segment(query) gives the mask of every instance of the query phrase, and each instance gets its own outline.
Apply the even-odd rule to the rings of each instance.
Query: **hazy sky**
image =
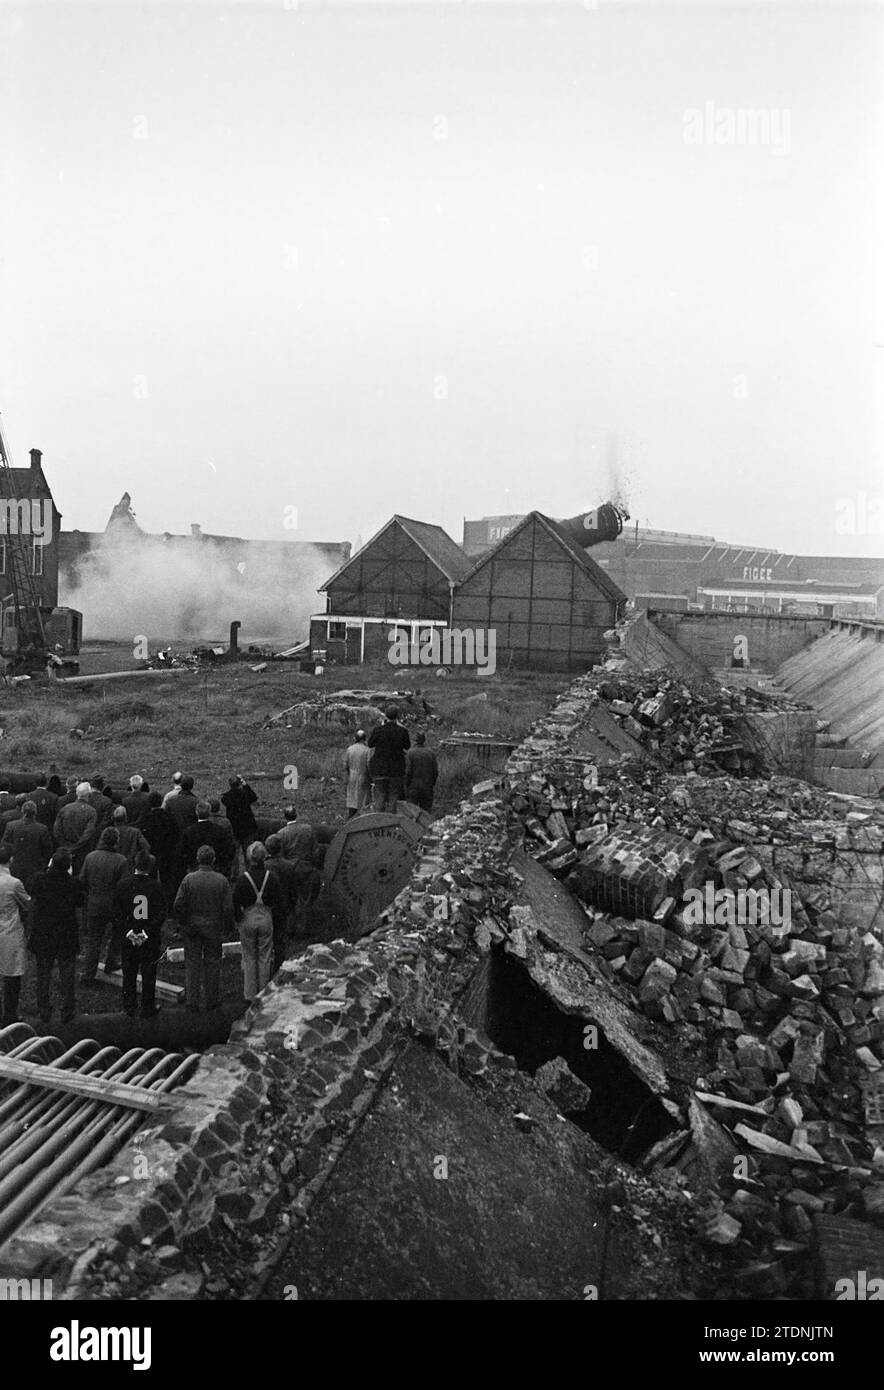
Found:
[[[207,530],[270,538],[365,539],[395,511],[442,523],[459,540],[462,517],[531,508],[568,516],[609,494],[608,456],[617,451],[633,514],[644,524],[811,552],[882,554],[884,536],[836,533],[837,500],[882,495],[884,312],[882,289],[882,8],[871,4],[795,4],[463,3],[44,4],[0,5],[0,410],[17,464],[38,445],[66,527],[99,528],[124,489],[146,529],[184,531],[196,520]],[[754,127],[727,124],[747,110],[766,114]],[[297,507],[299,530],[285,530],[286,508]]]

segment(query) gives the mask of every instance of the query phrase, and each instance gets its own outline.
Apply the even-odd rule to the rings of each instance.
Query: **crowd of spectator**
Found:
[[[89,781],[47,779],[32,791],[15,795],[0,783],[0,1027],[16,1022],[28,950],[35,957],[37,1006],[41,1024],[52,1018],[51,983],[57,977],[62,1022],[76,1013],[77,959],[81,987],[94,984],[102,957],[105,974],[122,971],[123,1008],[130,1015],[137,1012],[139,977],[141,1016],[157,1015],[156,978],[166,923],[171,919],[183,941],[185,973],[184,1003],[191,1011],[220,1008],[223,940],[240,935],[244,997],[253,999],[282,961],[291,939],[303,932],[307,911],[319,892],[318,847],[314,828],[299,819],[294,805],[285,807],[283,824],[260,823],[255,815],[256,793],[239,775],[219,798],[196,794],[192,777],[177,772],[165,794],[154,790],[136,773],[120,796],[97,774]]]

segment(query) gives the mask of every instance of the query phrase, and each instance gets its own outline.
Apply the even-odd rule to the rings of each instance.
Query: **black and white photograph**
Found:
[[[0,9],[0,1328],[30,1344],[34,1368],[59,1379],[94,1370],[260,1374],[306,1343],[333,1372],[353,1350],[317,1304],[578,1302],[584,1345],[646,1375],[733,1364],[831,1367],[877,1354],[881,1318],[835,1306],[884,1300],[884,4],[870,0],[3,0]]]

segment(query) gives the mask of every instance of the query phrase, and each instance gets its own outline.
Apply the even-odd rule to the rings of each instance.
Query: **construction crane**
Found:
[[[26,502],[27,517],[30,523],[30,499],[21,499],[2,424],[0,420],[0,505],[5,513],[2,539],[5,553],[5,565],[0,578],[0,650],[12,667],[43,666],[50,660],[49,647],[39,596],[34,581],[32,565],[33,539],[30,524],[22,536],[22,501]]]

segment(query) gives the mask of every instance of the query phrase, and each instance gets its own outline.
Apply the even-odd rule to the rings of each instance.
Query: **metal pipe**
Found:
[[[11,1203],[6,1203],[5,1184],[0,1183],[0,1242],[6,1240],[26,1220],[32,1219],[47,1202],[69,1191],[85,1174],[104,1163],[143,1122],[145,1116],[113,1106],[104,1109],[101,1102],[90,1102],[88,1109],[101,1108],[105,1113],[91,1118],[74,1142],[69,1144],[64,1153],[45,1168],[42,1153],[25,1165],[27,1175],[36,1174]],[[149,1084],[148,1089],[168,1090],[177,1078],[196,1065],[198,1058],[184,1058],[168,1077],[162,1078],[162,1072],[179,1059],[181,1054],[167,1055],[156,1049],[141,1057],[136,1065],[143,1065],[145,1060],[159,1054],[160,1060],[137,1084],[147,1084],[156,1076],[159,1084]],[[53,1152],[59,1145],[53,1141],[46,1148],[46,1153]],[[67,1143],[69,1124],[62,1139]],[[20,1180],[13,1187],[22,1187]],[[102,1130],[109,1131],[99,1138]]]
[[[54,1198],[70,1191],[83,1176],[106,1162],[148,1117],[112,1102],[47,1091],[25,1084],[18,1085],[0,1104],[0,1243],[4,1242]],[[198,1066],[199,1056],[135,1048],[121,1054],[116,1047],[102,1047],[92,1039],[82,1040],[66,1050],[58,1038],[36,1036],[27,1025],[15,1024],[0,1032],[0,1051],[20,1059],[40,1057],[63,1070],[104,1076],[153,1090],[167,1091],[180,1084]]]

